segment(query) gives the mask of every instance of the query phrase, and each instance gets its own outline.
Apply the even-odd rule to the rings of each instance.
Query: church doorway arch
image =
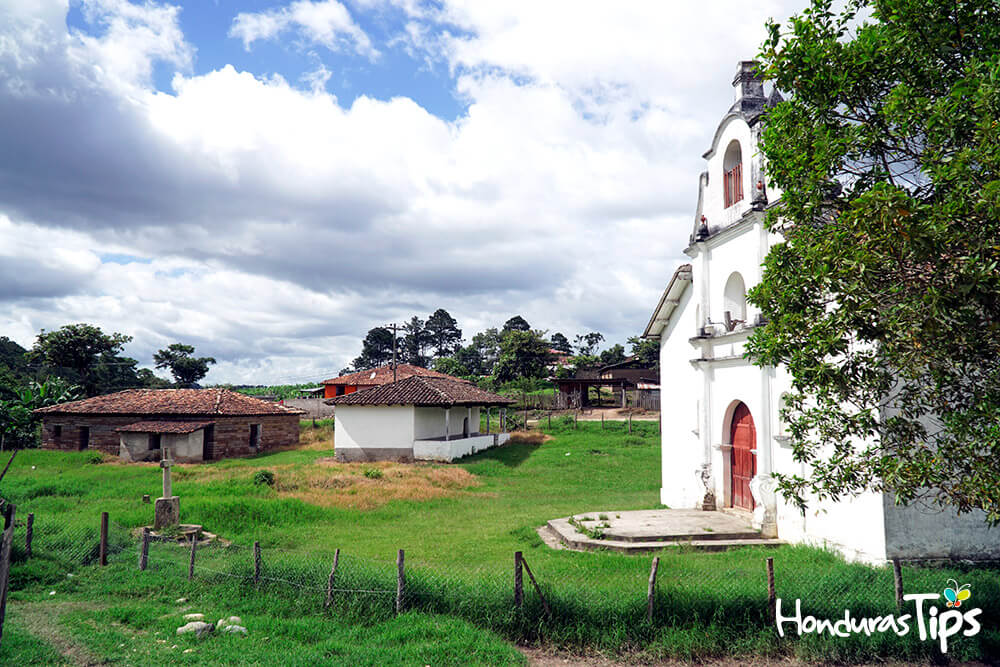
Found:
[[[750,510],[754,510],[754,501],[750,488],[750,482],[756,473],[756,434],[754,422],[749,408],[740,401],[733,410],[731,418],[729,431],[731,447],[730,452],[729,480],[728,478],[730,506]]]

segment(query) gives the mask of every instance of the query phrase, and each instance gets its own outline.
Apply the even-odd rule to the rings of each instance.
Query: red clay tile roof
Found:
[[[214,424],[214,422],[208,421],[141,421],[115,429],[117,432],[185,434],[192,433],[198,430]]]
[[[332,384],[343,385],[381,385],[393,382],[393,370],[391,364],[376,368],[357,372],[326,380],[321,384],[328,385]],[[396,379],[401,380],[414,376],[419,376],[445,378],[458,381],[459,379],[452,376],[428,369],[408,364],[397,364]]]
[[[384,405],[449,406],[499,406],[511,404],[514,400],[480,389],[471,383],[451,378],[415,376],[406,379],[331,399],[325,402],[334,405],[356,405],[373,406]]]
[[[132,389],[37,409],[34,413],[49,414],[117,414],[140,415],[208,415],[240,416],[303,414],[302,410],[283,406],[225,389]]]

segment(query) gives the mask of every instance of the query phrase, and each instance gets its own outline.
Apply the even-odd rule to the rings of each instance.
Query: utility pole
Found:
[[[393,323],[384,326],[384,327],[393,331],[393,354],[392,358],[393,380],[394,384],[397,380],[397,333],[400,325]]]

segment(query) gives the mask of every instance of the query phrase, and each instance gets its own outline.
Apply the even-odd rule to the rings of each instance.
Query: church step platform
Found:
[[[588,512],[549,521],[548,528],[566,546],[573,549],[588,550],[606,549],[626,553],[639,553],[653,551],[667,547],[684,545],[701,550],[715,551],[744,546],[768,546],[784,544],[781,540],[764,538],[740,517],[713,511],[664,509],[615,512],[611,511]]]

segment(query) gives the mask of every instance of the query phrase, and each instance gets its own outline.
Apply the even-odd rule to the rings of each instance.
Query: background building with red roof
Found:
[[[323,398],[333,398],[415,376],[447,378],[457,380],[457,378],[425,368],[408,364],[397,364],[394,375],[392,364],[388,364],[377,368],[360,371],[323,381],[324,389]]]

